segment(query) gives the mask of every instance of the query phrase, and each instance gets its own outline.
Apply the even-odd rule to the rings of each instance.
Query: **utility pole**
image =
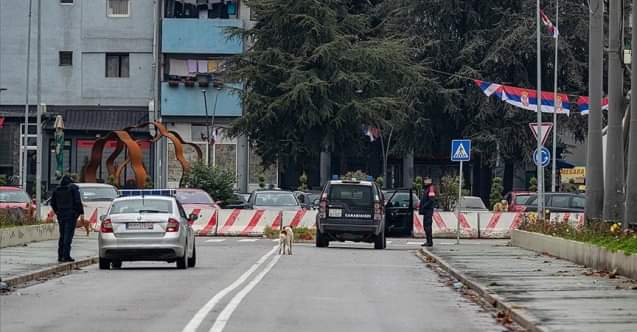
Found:
[[[542,86],[541,67],[541,29],[540,24],[541,22],[540,17],[541,13],[540,6],[540,0],[536,0],[537,9],[536,10],[536,39],[537,57],[536,61],[537,69],[536,95],[537,113],[537,123],[542,124],[542,95],[541,90]],[[541,222],[544,220],[544,199],[543,195],[544,187],[544,183],[543,166],[539,163],[537,163],[537,220]],[[536,144],[538,153],[542,148],[542,126],[539,125]]]
[[[624,98],[623,91],[623,70],[622,66],[623,60],[622,42],[623,22],[623,0],[609,0],[609,27],[608,78],[609,100],[607,139],[605,155],[606,161],[605,165],[603,217],[605,221],[617,221],[622,219],[623,215],[624,171],[624,153],[622,121],[623,102]]]
[[[629,133],[629,137],[626,190],[625,211],[625,216],[623,222],[623,228],[626,229],[630,223],[637,223],[637,71],[634,67],[631,73],[631,99]],[[631,47],[631,64],[637,64],[637,52],[634,51],[637,44],[637,30],[633,29]],[[633,0],[632,11],[632,21],[637,23],[637,0]]]
[[[40,218],[41,214],[42,196],[42,166],[43,144],[42,115],[45,107],[41,102],[41,55],[42,57],[41,48],[41,24],[42,0],[38,0],[37,31],[37,83],[36,87],[37,93],[37,114],[36,118],[37,136],[36,167],[36,179],[35,183],[36,189],[36,218]]]
[[[589,5],[589,93],[590,111],[588,117],[588,123],[586,185],[586,201],[585,214],[587,219],[600,220],[602,217],[604,192],[602,142],[601,127],[602,123],[601,104],[603,69],[602,63],[603,55],[603,22],[604,7],[603,0],[590,0]]]
[[[27,41],[26,67],[25,84],[25,113],[23,139],[23,149],[21,157],[22,159],[22,171],[21,181],[22,187],[26,192],[27,188],[28,166],[28,138],[29,130],[28,132],[29,116],[29,97],[30,75],[30,63],[31,41],[31,29],[32,7],[32,0],[29,0],[28,7],[28,18]]]
[[[553,124],[553,133],[552,156],[552,172],[551,191],[556,193],[557,181],[557,176],[556,172],[557,166],[557,122],[558,100],[558,50],[559,32],[555,39],[555,51],[554,74],[554,93]],[[559,0],[556,0],[556,18],[555,28],[559,30]],[[561,101],[559,106],[561,110]]]

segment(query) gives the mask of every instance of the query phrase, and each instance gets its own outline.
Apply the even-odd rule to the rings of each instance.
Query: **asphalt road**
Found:
[[[121,270],[101,271],[93,266],[66,276],[28,287],[0,297],[0,331],[287,331],[502,331],[489,314],[440,282],[439,276],[424,265],[414,254],[417,244],[394,239],[387,250],[373,250],[371,245],[340,244],[320,249],[308,244],[296,245],[292,256],[278,256],[274,251],[275,243],[269,240],[210,239],[198,238],[198,267],[184,271],[175,269],[174,264],[154,263],[125,263]]]

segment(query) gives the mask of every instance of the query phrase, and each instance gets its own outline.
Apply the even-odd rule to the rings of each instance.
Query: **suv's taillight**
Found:
[[[168,221],[167,227],[166,228],[166,232],[177,232],[179,229],[179,222],[176,220],[172,218],[171,217]]]
[[[374,204],[374,217],[373,215],[374,221],[381,221],[382,219],[382,213],[383,213],[382,209],[382,205],[379,201],[375,201]]]
[[[106,219],[101,223],[100,232],[103,233],[113,233],[113,229],[111,220],[110,219]]]
[[[327,200],[323,199],[322,199],[319,204],[319,218],[323,218],[322,219],[326,218],[327,214]]]

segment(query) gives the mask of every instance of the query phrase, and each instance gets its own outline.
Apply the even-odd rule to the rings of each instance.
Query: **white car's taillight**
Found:
[[[178,232],[179,228],[179,222],[176,220],[172,218],[171,217],[168,221],[167,227],[166,228],[166,232]]]
[[[377,221],[381,221],[382,219],[382,206],[380,202],[379,201],[375,201],[377,202],[374,202],[374,220]]]
[[[102,223],[100,228],[100,232],[103,233],[113,233],[113,229],[111,220],[109,219],[105,219]]]

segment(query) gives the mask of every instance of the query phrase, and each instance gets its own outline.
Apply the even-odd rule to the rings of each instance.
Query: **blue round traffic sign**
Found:
[[[542,167],[545,167],[549,165],[551,159],[551,155],[549,150],[547,148],[543,147],[539,150],[537,149],[534,151],[533,158],[535,164]]]

